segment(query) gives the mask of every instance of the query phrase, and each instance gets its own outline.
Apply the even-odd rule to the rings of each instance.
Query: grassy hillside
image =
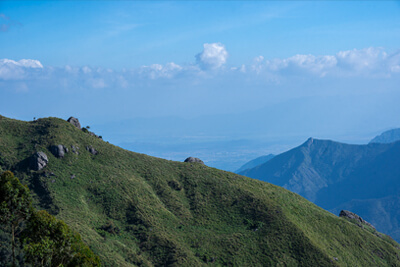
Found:
[[[127,151],[112,145],[80,130],[63,120],[55,118],[40,119],[33,122],[24,122],[0,117],[0,165],[3,170],[12,170],[23,183],[28,184],[34,194],[37,206],[48,210],[80,233],[84,241],[99,255],[106,266],[199,266],[203,265],[222,266],[400,266],[400,254],[399,245],[385,235],[381,237],[319,208],[298,195],[276,186],[231,173],[218,170],[196,163],[185,163],[169,161]],[[43,151],[48,157],[49,163],[42,171],[34,171],[29,168],[29,159],[36,151]],[[62,144],[69,149],[64,158],[56,158],[49,150],[50,146]],[[89,145],[99,152],[96,156],[86,150]],[[72,152],[72,146],[79,147],[78,154]]]

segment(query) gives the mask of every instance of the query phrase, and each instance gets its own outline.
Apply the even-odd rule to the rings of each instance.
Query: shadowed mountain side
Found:
[[[277,156],[265,163],[254,168],[241,172],[239,174],[270,182],[277,185],[282,186],[292,191],[300,194],[312,201],[315,201],[317,192],[321,189],[344,179],[360,165],[366,165],[378,155],[389,148],[387,145],[381,145],[375,144],[367,146],[363,145],[350,145],[327,140],[319,140],[311,138],[301,145]]]
[[[351,173],[348,174],[346,178],[341,180],[318,192],[318,203],[327,208],[333,208],[335,203],[339,198],[341,202],[347,202],[356,199],[363,199],[380,198],[400,194],[400,142],[385,144],[371,144],[366,146],[382,152],[378,154],[371,153],[370,157],[364,157],[361,162],[354,167]],[[384,147],[383,151],[380,149]]]
[[[262,164],[263,164],[273,158],[276,155],[270,154],[268,155],[259,157],[255,159],[248,162],[242,166],[237,170],[236,169],[235,173],[239,173],[248,169],[250,169]]]
[[[364,213],[342,205],[355,200],[366,200],[394,196],[400,192],[400,148],[400,142],[388,144],[381,144],[373,143],[366,145],[351,145],[325,140],[318,140],[310,138],[302,145],[277,156],[266,163],[249,170],[239,173],[247,176],[276,184],[284,187],[303,196],[326,209],[347,209],[361,214],[366,220],[376,224],[377,229],[388,234],[396,233],[396,229],[385,224],[376,223],[381,221],[374,212]],[[392,220],[398,221],[396,210],[388,210],[388,214],[393,216]]]

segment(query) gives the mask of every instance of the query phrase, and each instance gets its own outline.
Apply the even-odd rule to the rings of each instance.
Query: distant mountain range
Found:
[[[377,136],[370,141],[370,143],[390,143],[395,142],[400,140],[400,128],[396,128],[398,129],[392,129],[384,132],[378,136]]]
[[[255,159],[248,162],[242,166],[237,170],[236,169],[235,173],[239,173],[243,171],[248,169],[253,168],[266,162],[273,158],[276,155],[270,154],[268,155],[259,157]]]
[[[400,196],[400,142],[396,142],[387,144],[371,143],[367,145],[350,145],[327,140],[319,140],[310,138],[300,146],[276,156],[267,162],[250,169],[244,170],[240,174],[272,183],[283,187],[301,195],[318,205],[334,213],[344,209],[352,210],[376,226],[378,230],[390,235],[397,240],[400,240]]]

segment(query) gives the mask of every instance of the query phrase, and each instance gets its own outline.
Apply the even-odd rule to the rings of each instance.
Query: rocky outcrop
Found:
[[[376,228],[371,224],[361,218],[361,217],[354,213],[346,210],[341,210],[339,217],[341,217],[352,220],[354,222],[359,226],[361,227],[364,225],[366,225],[374,229]]]
[[[97,138],[102,139],[102,136],[99,136],[97,135],[93,132],[89,131],[88,133],[90,133],[88,134]]]
[[[93,132],[92,132],[87,129],[91,128],[88,126],[87,127],[83,127],[82,130],[84,132],[90,135],[91,136],[93,136],[102,140],[102,136],[99,136]]]
[[[195,162],[196,163],[200,163],[204,165],[204,162],[198,158],[193,157],[189,157],[183,162],[187,162],[191,163]]]
[[[91,146],[87,146],[86,148],[88,152],[89,151],[91,154],[96,155],[98,154],[98,151],[96,150]]]
[[[48,159],[47,155],[43,152],[37,152],[31,157],[30,161],[30,165],[31,169],[38,171],[43,169],[47,165],[48,161]]]
[[[73,117],[70,117],[67,121],[79,129],[81,129],[81,127],[80,123],[78,119]]]
[[[68,153],[68,149],[63,145],[54,145],[50,147],[50,150],[53,155],[58,158],[63,158],[65,155],[65,153]]]

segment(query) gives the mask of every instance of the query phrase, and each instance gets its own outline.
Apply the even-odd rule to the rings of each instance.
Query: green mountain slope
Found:
[[[48,210],[81,234],[84,241],[99,255],[106,266],[199,266],[208,264],[216,266],[400,266],[400,254],[399,245],[388,237],[375,234],[321,209],[298,195],[276,186],[231,173],[207,167],[201,164],[174,162],[126,151],[80,130],[63,120],[55,118],[40,119],[33,122],[24,122],[0,117],[0,165],[3,170],[12,170],[23,183],[28,184],[34,194],[37,206]],[[38,172],[30,169],[30,157],[39,150],[48,156],[48,165]],[[56,158],[49,150],[52,145],[63,145],[70,151],[62,158]],[[87,151],[90,147],[99,152],[95,155]]]

